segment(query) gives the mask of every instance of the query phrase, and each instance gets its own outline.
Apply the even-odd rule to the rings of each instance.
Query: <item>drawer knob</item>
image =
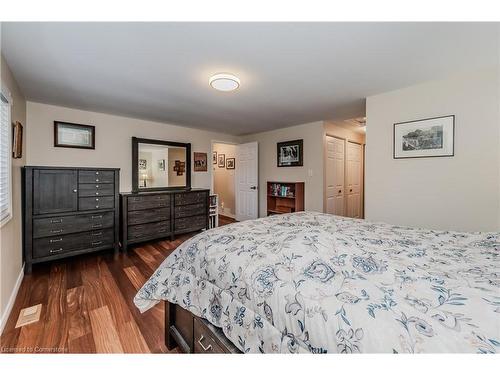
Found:
[[[58,248],[60,249],[52,249],[48,252],[52,254],[53,253],[57,253],[63,251],[63,248]]]
[[[97,175],[99,175],[99,172],[97,171],[94,173]]]
[[[95,182],[99,182],[99,179],[96,179]]]
[[[53,219],[50,221],[52,224],[57,223],[62,223],[62,218],[58,219]]]
[[[99,201],[99,198],[94,199],[97,201]]]
[[[76,193],[77,193],[77,189],[73,189],[73,192]]]
[[[99,195],[99,192],[96,192],[95,195]]]
[[[93,214],[92,219],[100,219],[104,216],[100,215],[94,215]]]
[[[97,188],[99,188],[99,185],[94,186]]]
[[[49,243],[50,241],[50,243],[54,243],[63,241],[63,238],[60,238],[56,239],[50,239]]]
[[[202,342],[203,341],[205,337],[202,334],[199,340],[198,339],[198,344],[201,346],[204,351],[208,351],[212,349],[212,347],[210,343],[209,345],[205,347]]]
[[[93,230],[94,229],[101,228],[102,226],[102,224],[94,224],[96,225],[92,225]]]
[[[99,208],[99,205],[96,205],[95,208]]]
[[[95,241],[97,242],[92,242],[91,245],[93,246],[97,246],[103,243],[101,242],[103,241]]]
[[[53,230],[49,231],[53,234],[56,234],[64,232],[63,231],[63,229],[59,229],[57,230]]]

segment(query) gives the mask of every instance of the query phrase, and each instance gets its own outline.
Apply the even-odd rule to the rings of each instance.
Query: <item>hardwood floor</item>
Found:
[[[219,214],[218,221],[219,219],[219,226],[227,225],[232,223],[237,222],[236,220],[230,217]]]
[[[164,343],[164,327],[163,302],[142,315],[132,302],[137,291],[166,257],[180,244],[191,236],[186,234],[173,241],[161,241],[144,244],[129,250],[128,254],[113,255],[111,251],[90,254],[47,264],[34,265],[33,273],[24,277],[12,311],[0,340],[1,353],[24,352],[67,353],[169,353]],[[40,321],[15,329],[20,310],[38,304],[42,304]]]

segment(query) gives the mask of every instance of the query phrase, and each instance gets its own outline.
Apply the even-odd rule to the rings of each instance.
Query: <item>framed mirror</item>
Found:
[[[158,140],[147,139],[132,137],[132,192],[163,190],[182,189],[191,189],[191,144]]]

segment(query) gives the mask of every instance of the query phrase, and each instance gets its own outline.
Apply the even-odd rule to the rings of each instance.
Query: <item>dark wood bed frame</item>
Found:
[[[178,347],[183,353],[241,353],[227,337],[223,334],[222,329],[216,327],[204,319],[198,317],[178,305],[165,301],[165,343],[168,349],[172,350]]]

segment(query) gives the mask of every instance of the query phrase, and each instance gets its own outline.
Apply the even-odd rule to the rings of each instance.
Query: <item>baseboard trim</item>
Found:
[[[24,263],[23,265],[17,279],[13,289],[5,310],[3,314],[2,315],[0,322],[0,335],[2,334],[4,329],[12,310],[24,276]]]

